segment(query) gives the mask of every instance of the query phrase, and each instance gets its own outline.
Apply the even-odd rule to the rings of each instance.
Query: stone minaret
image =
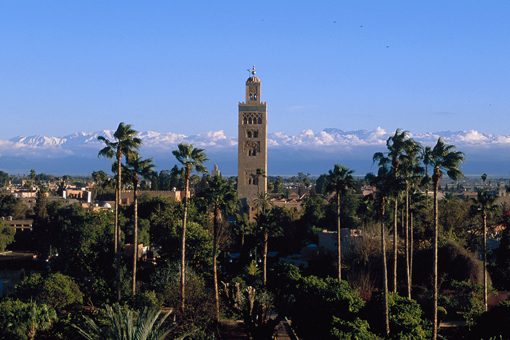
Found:
[[[262,170],[265,176],[267,173],[267,104],[261,102],[261,84],[259,78],[256,77],[255,67],[253,65],[252,76],[247,79],[246,84],[246,93],[245,102],[239,102],[238,141],[238,196],[249,213],[250,219],[253,219],[256,212],[254,206],[254,201],[260,193],[267,191],[267,181],[266,177],[257,176],[257,169]]]

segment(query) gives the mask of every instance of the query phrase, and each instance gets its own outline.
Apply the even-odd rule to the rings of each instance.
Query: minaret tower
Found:
[[[256,212],[254,205],[254,201],[260,193],[267,191],[267,180],[265,176],[267,173],[267,103],[261,103],[261,84],[259,78],[255,77],[255,65],[250,76],[246,82],[246,91],[245,102],[239,102],[238,141],[238,196],[249,213],[250,219],[253,219]],[[256,175],[263,172],[264,176]]]

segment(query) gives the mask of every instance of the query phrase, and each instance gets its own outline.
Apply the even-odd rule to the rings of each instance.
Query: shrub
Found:
[[[324,339],[331,339],[333,335],[331,334],[334,317],[347,321],[354,321],[357,315],[364,303],[356,290],[352,289],[345,280],[340,282],[336,279],[330,278],[323,279],[313,276],[308,277],[303,277],[296,280],[294,289],[289,289],[289,293],[292,293],[294,297],[294,303],[290,311],[290,315],[294,326],[299,335],[305,338]]]
[[[400,296],[396,293],[389,293],[388,298],[390,329],[390,335],[392,339],[424,339],[430,337],[430,324],[422,319],[423,313],[419,304],[414,300],[405,298]],[[367,319],[373,331],[381,335],[385,333],[384,314],[384,297],[382,293],[377,295],[370,301],[366,305],[361,314]]]
[[[33,339],[38,331],[42,331],[50,328],[57,319],[56,311],[47,305],[30,302],[26,303],[19,300],[6,299],[0,303],[0,329],[2,330],[0,334],[0,339],[11,340],[18,340]]]
[[[501,303],[481,315],[476,321],[476,323],[469,335],[468,339],[488,339],[492,337],[495,339],[508,340],[510,339],[510,301],[499,302]]]
[[[46,304],[58,310],[82,304],[83,302],[83,295],[80,290],[78,285],[68,276],[58,273],[56,273],[44,278],[39,274],[35,274],[28,278],[25,278],[21,285],[16,286],[13,293],[16,297],[23,301],[27,302],[32,300],[38,303]]]
[[[370,331],[370,326],[367,321],[357,318],[353,321],[348,321],[333,317],[334,326],[331,332],[332,336],[336,339],[345,340],[356,340],[360,339],[367,340],[381,340],[383,339]]]

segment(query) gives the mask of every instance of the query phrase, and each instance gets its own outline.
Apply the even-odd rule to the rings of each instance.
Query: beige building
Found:
[[[261,84],[259,78],[256,77],[255,67],[253,67],[252,76],[247,79],[245,91],[245,102],[239,102],[238,129],[238,196],[242,203],[249,210],[250,219],[253,219],[255,211],[254,206],[254,201],[259,194],[267,191],[267,180],[265,176],[257,176],[257,169],[262,170],[266,175],[267,171],[267,103],[261,102]]]

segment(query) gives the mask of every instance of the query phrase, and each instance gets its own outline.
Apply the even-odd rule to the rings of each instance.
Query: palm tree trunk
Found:
[[[413,264],[414,244],[414,236],[413,232],[414,226],[413,213],[411,210],[410,215],[410,228],[409,253],[409,284],[411,288],[412,286],[412,280]]]
[[[483,216],[483,268],[484,288],[484,303],[485,311],[487,311],[488,304],[487,303],[487,261],[486,242],[487,244],[486,221],[487,216],[485,213]]]
[[[185,192],[184,201],[183,224],[182,228],[181,251],[181,312],[184,313],[185,307],[185,252],[186,230],[187,210],[188,194],[188,190],[190,174],[190,170],[186,167],[185,174]]]
[[[117,252],[117,248],[118,242],[117,238],[118,222],[119,201],[119,193],[118,188],[115,188],[115,212],[114,231],[114,253],[116,257]]]
[[[406,196],[405,219],[405,246],[406,268],[407,290],[407,292],[408,298],[411,299],[411,290],[410,267],[410,262],[409,239],[409,188],[407,184],[406,189]]]
[[[121,231],[119,221],[119,214],[121,194],[121,164],[122,154],[117,155],[118,167],[118,171],[117,190],[116,211],[115,221],[116,225],[116,231],[117,245],[116,250],[117,268],[117,299],[119,303],[121,300]]]
[[[336,193],[337,199],[337,241],[338,261],[338,280],[341,281],[341,270],[342,266],[341,255],[341,219],[340,215],[341,211],[340,204],[340,194],[337,190],[337,195]]]
[[[216,204],[214,210],[213,234],[213,281],[215,297],[216,309],[216,321],[220,322],[219,294],[218,286],[217,267],[217,246],[218,226],[219,212],[219,208]]]
[[[263,285],[266,286],[267,278],[267,263],[268,243],[268,238],[269,234],[266,229],[266,231],[264,231],[263,240],[264,245],[263,256]]]
[[[134,188],[134,229],[133,252],[133,263],[132,292],[134,296],[136,293],[136,275],[137,269],[138,249],[138,245],[137,232],[138,226],[137,201],[137,189],[138,181],[136,178],[133,182]]]
[[[384,218],[384,203],[383,203],[381,215],[381,244],[383,264],[383,280],[384,304],[385,302],[384,312],[386,331],[386,336],[389,336],[390,331],[389,324],[389,316],[388,293],[389,295],[388,286],[388,276],[387,267],[386,252],[385,241]]]
[[[438,297],[438,196],[438,192],[439,178],[435,177],[434,182],[434,221],[433,260],[433,340],[437,340],[438,328],[438,313],[437,309]]]
[[[397,293],[397,264],[398,252],[397,246],[398,242],[397,233],[398,224],[397,226],[398,212],[398,200],[399,199],[395,198],[394,203],[394,226],[393,247],[393,255],[394,259],[393,270],[393,291]]]

